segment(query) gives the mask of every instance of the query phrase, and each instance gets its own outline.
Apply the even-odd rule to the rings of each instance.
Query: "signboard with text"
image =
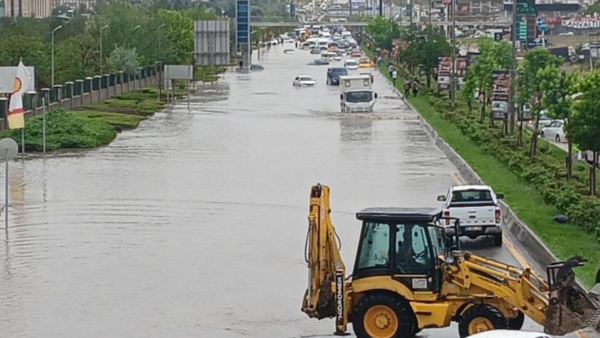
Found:
[[[237,0],[236,5],[236,43],[237,45],[250,43],[250,4],[249,0]]]
[[[526,42],[537,37],[537,20],[538,14],[534,0],[517,0],[517,39],[520,41]]]
[[[492,79],[491,116],[492,120],[506,120],[508,116],[509,97],[510,83],[510,78],[509,71],[505,70],[493,70],[492,73]]]

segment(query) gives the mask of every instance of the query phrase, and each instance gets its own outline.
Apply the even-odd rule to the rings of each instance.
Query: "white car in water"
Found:
[[[311,87],[316,85],[316,81],[313,80],[311,76],[305,75],[299,75],[294,79],[293,84],[294,87]]]
[[[466,338],[508,338],[506,337],[515,338],[553,338],[545,333],[535,332],[522,331],[506,330],[491,330],[471,335]]]
[[[359,68],[359,65],[357,61],[353,59],[347,59],[344,64],[345,68],[349,70],[355,70]]]

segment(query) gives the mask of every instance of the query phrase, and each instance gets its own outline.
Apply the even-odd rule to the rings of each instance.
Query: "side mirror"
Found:
[[[496,196],[497,199],[504,199],[504,194],[502,193],[497,193]]]
[[[446,197],[443,195],[439,195],[437,198],[438,201],[446,201]]]
[[[374,95],[375,100],[376,99],[378,98],[378,94],[376,92]]]
[[[342,94],[340,94],[340,99],[343,100],[344,99],[344,95]]]

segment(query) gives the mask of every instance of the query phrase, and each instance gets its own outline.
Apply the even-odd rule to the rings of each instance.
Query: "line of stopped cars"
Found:
[[[300,44],[300,49],[308,51],[312,54],[319,55],[319,58],[312,60],[308,65],[320,66],[329,65],[327,70],[325,83],[329,86],[340,86],[340,111],[343,113],[372,112],[378,95],[373,91],[372,86],[374,80],[373,69],[375,65],[368,57],[364,56],[357,43],[353,38],[351,33],[341,29],[332,33],[324,26],[322,30],[310,37]],[[315,87],[317,83],[310,75],[298,75],[293,81],[293,87]],[[334,66],[333,63],[340,63]]]

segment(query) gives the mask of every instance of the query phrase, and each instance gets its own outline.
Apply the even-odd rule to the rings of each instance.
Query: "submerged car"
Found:
[[[322,52],[320,48],[313,48],[312,50],[311,48],[310,54],[321,54]]]
[[[311,76],[307,75],[299,75],[294,79],[293,84],[294,87],[313,86],[316,85],[316,81],[313,80]]]
[[[264,66],[263,66],[259,64],[253,64],[250,66],[250,70],[255,71],[257,71],[264,70]]]
[[[324,59],[316,59],[310,62],[306,64],[308,65],[329,65],[329,61]]]
[[[359,65],[357,61],[353,59],[349,59],[344,62],[345,69],[346,68],[350,70],[355,70],[359,68]]]

